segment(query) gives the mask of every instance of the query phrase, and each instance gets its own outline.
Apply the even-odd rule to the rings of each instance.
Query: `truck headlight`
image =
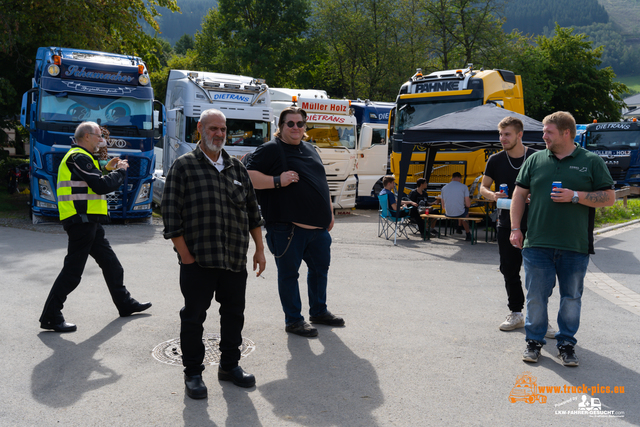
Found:
[[[56,201],[49,181],[45,179],[39,179],[38,182],[40,196],[44,199],[52,201]]]
[[[50,64],[47,69],[48,73],[52,76],[56,76],[60,73],[60,69],[58,65],[54,64]]]
[[[346,191],[355,191],[356,189],[356,185],[358,184],[348,184],[346,187]]]
[[[139,76],[139,83],[142,85],[148,85],[149,83],[149,79],[148,75],[144,74],[143,74]]]
[[[142,185],[135,202],[137,204],[148,200],[150,195],[150,183],[146,183]]]

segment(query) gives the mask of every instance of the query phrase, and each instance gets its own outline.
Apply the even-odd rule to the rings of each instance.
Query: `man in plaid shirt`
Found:
[[[237,159],[229,156],[223,148],[226,136],[226,118],[220,110],[210,109],[202,113],[197,128],[202,137],[195,150],[182,156],[175,161],[167,175],[162,204],[165,239],[171,239],[178,254],[180,266],[180,286],[186,305],[180,310],[181,324],[180,339],[184,369],[186,394],[193,399],[207,398],[207,389],[202,379],[203,364],[205,349],[202,341],[204,321],[214,295],[220,304],[221,327],[219,379],[229,381],[241,387],[255,386],[255,377],[245,372],[238,366],[244,319],[247,253],[249,244],[249,234],[253,238],[256,248],[253,258],[253,270],[260,276],[266,265],[261,229],[262,223],[254,190],[244,165]]]

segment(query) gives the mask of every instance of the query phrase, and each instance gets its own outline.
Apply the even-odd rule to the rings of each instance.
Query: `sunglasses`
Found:
[[[292,127],[296,126],[299,128],[303,128],[306,124],[306,122],[304,121],[300,121],[296,122],[292,121],[289,121],[285,124],[290,128],[294,128]]]

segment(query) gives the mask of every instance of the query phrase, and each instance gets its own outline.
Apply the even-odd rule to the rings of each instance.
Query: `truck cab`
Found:
[[[604,123],[594,123],[587,125],[582,139],[586,149],[600,156],[607,166],[617,188],[625,186],[640,186],[640,126],[635,118],[631,121]]]
[[[357,122],[358,141],[356,163],[356,177],[358,185],[356,199],[356,205],[365,207],[370,206],[377,206],[377,195],[382,189],[382,177],[388,173],[389,159],[391,152],[387,133],[390,111],[395,107],[394,103],[363,100],[351,100],[351,107]]]
[[[240,158],[253,151],[261,144],[270,140],[273,132],[273,115],[268,87],[263,80],[245,76],[197,71],[177,70],[170,70],[166,93],[167,119],[167,134],[163,146],[157,148],[157,155],[162,157],[162,168],[156,171],[157,182],[153,196],[154,203],[160,204],[166,176],[175,159],[193,150],[201,136],[196,128],[202,111],[213,108],[220,110],[226,116],[227,136],[224,149],[232,156]]]
[[[164,107],[155,101],[146,66],[140,57],[110,53],[55,47],[40,47],[37,52],[32,88],[23,95],[21,122],[30,132],[31,200],[33,223],[44,222],[47,218],[58,219],[58,212],[56,191],[58,168],[61,160],[70,148],[77,125],[84,121],[92,121],[109,130],[108,153],[109,158],[118,157],[128,160],[129,166],[124,184],[116,191],[107,195],[109,213],[112,218],[126,219],[150,217],[151,213],[151,196],[155,163],[154,146],[164,135],[163,113]]]
[[[333,100],[328,97],[326,91],[306,89],[269,88],[274,114],[274,130],[277,125],[280,114],[285,108],[296,105],[303,109],[307,114],[307,128],[306,132],[309,137],[308,142],[314,145],[322,160],[326,174],[334,209],[350,209],[355,207],[355,202],[357,182],[354,174],[357,149],[357,142],[356,119],[351,113],[348,100]]]

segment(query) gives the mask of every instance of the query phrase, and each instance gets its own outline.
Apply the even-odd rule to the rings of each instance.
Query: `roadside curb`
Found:
[[[621,228],[627,226],[638,223],[640,222],[640,219],[636,220],[634,220],[627,222],[600,229],[594,230],[594,235],[597,235]]]

